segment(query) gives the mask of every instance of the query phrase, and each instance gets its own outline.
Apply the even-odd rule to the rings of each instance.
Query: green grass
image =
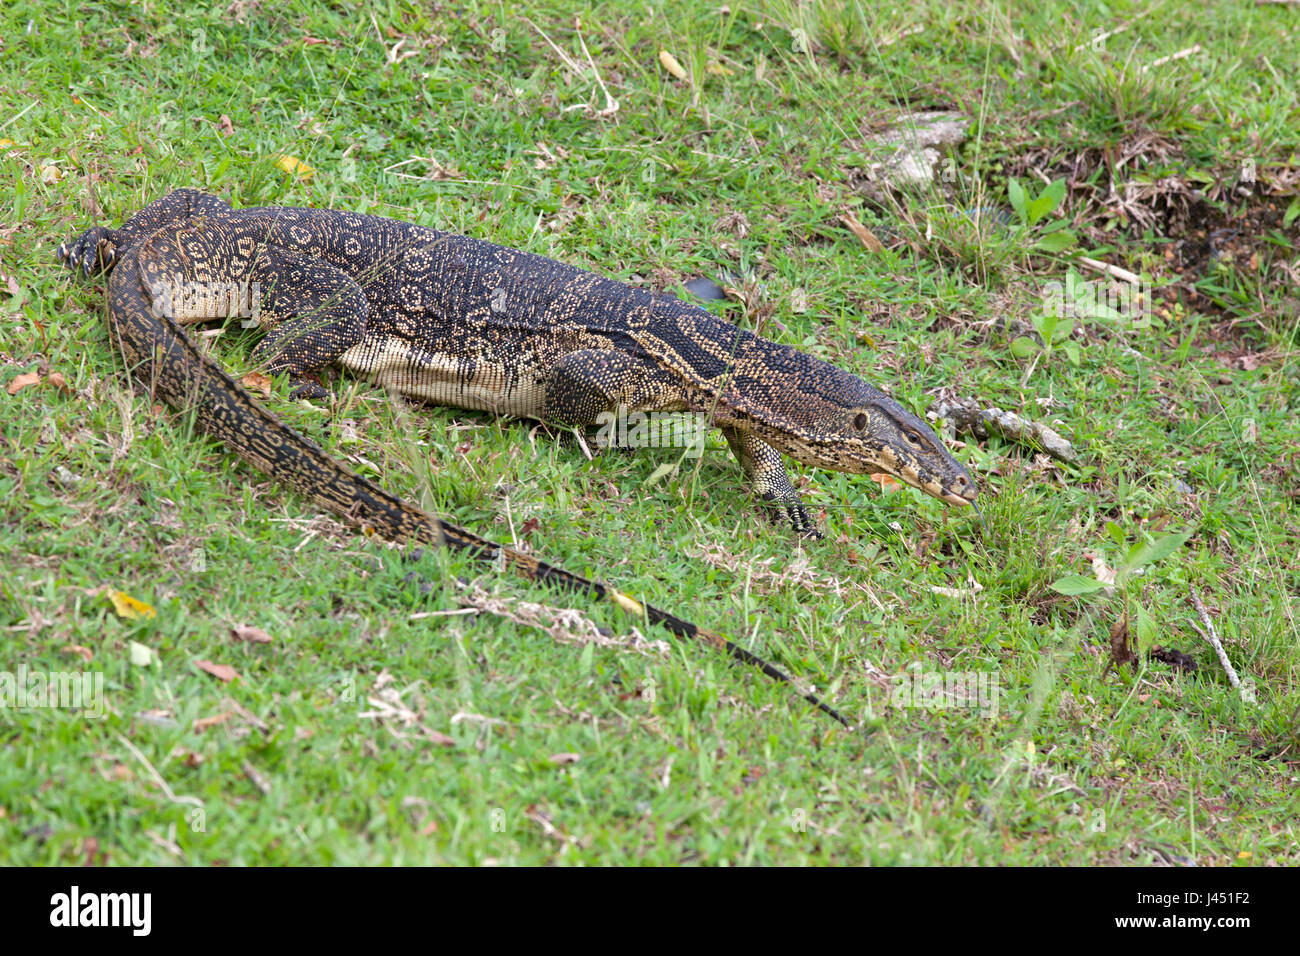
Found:
[[[11,863],[1107,863],[1296,864],[1300,444],[1295,223],[1281,224],[1296,183],[1300,44],[1291,10],[1250,4],[856,4],[677,4],[670,14],[633,3],[522,12],[485,4],[419,5],[216,4],[207,15],[169,4],[13,3],[0,16],[0,282],[0,385],[33,370],[67,379],[0,395],[0,671],[102,673],[108,717],[50,708],[0,709],[0,848]],[[649,480],[669,452],[584,456],[563,434],[455,410],[402,407],[363,383],[336,381],[337,399],[308,409],[277,390],[271,408],[392,491],[722,632],[814,684],[871,733],[847,733],[757,673],[648,628],[592,605],[432,553],[415,566],[432,580],[475,579],[513,614],[453,614],[464,595],[449,584],[421,594],[395,550],[354,535],[134,390],[106,334],[102,285],[70,281],[53,259],[57,244],[95,222],[114,223],[181,186],[217,191],[235,204],[328,205],[437,225],[659,288],[727,270],[761,278],[758,308],[721,307],[730,319],[839,363],[923,412],[940,388],[1050,422],[1088,451],[1081,467],[1054,467],[1002,439],[965,440],[990,529],[908,489],[884,494],[868,479],[795,467],[828,539],[802,548],[757,515],[723,446],[667,482]],[[1063,280],[1077,250],[1153,278],[1159,302],[1148,328],[1081,322],[1078,362],[1013,357],[1006,323],[1030,321],[1042,282]],[[1197,674],[1106,669],[1119,600],[1065,598],[1048,584],[1113,558],[1107,521],[1137,536],[1194,528],[1192,540],[1133,583],[1161,643],[1193,654]],[[975,121],[949,188],[873,206],[862,189],[866,139],[905,106],[961,108]],[[1114,213],[1110,181],[1191,183],[1211,197],[1198,215],[1278,207],[1247,250],[1181,278],[1173,264],[1204,235],[1165,226],[1173,192],[1148,202],[1155,225]],[[1063,214],[1080,245],[1060,255],[1031,255],[1033,232],[979,232],[938,207],[1006,203],[1009,176],[1035,189],[1078,168]],[[996,717],[969,706],[890,706],[898,680],[918,664],[926,674],[986,674],[1000,689]],[[1191,586],[1204,596],[1249,695],[1236,691],[1192,627]],[[838,220],[844,210],[910,238],[900,251],[870,254]],[[548,608],[574,608],[618,639],[584,644],[577,629],[524,625]],[[106,586],[150,603],[157,617],[135,622],[114,614]],[[1261,201],[1232,191],[1247,162],[1278,190]],[[224,363],[245,371],[252,339],[226,334],[216,345]],[[240,678],[226,685],[195,667],[200,659],[233,666]],[[275,167],[283,152],[317,170],[306,182]],[[271,644],[233,642],[238,624],[265,628]],[[691,75],[679,83],[658,64],[667,48]],[[155,666],[131,664],[132,641],[157,651]],[[1200,43],[1202,52],[1143,72],[1143,66]],[[1093,37],[1132,21],[1093,51]]]

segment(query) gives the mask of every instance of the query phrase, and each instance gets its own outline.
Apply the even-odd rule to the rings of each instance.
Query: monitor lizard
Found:
[[[811,537],[818,533],[785,472],[781,452],[808,464],[855,473],[887,473],[951,504],[974,505],[976,484],[923,421],[859,378],[795,349],[763,339],[690,304],[528,253],[391,219],[341,211],[280,207],[234,210],[220,198],[194,190],[180,190],[152,203],[115,230],[97,225],[58,249],[58,258],[76,272],[109,271],[109,329],[143,387],[176,407],[192,411],[200,428],[222,440],[246,461],[333,512],[393,541],[444,544],[505,562],[527,577],[611,601],[683,637],[701,640],[786,682],[790,677],[734,643],[599,582],[590,581],[431,516],[356,474],[266,410],[189,339],[182,326],[237,314],[253,315],[266,333],[252,356],[272,374],[287,374],[295,396],[318,398],[328,393],[307,376],[332,363],[416,399],[585,427],[613,409],[697,412],[719,427],[759,496],[780,506],[792,529]],[[813,694],[803,695],[821,709],[846,722]]]

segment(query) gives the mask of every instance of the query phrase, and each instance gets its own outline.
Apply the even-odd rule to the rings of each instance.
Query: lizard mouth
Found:
[[[959,476],[942,490],[938,496],[942,500],[949,503],[962,506],[974,506],[979,491],[971,480],[963,476]]]
[[[973,506],[978,495],[978,488],[970,477],[963,473],[959,473],[944,481],[905,464],[895,469],[880,469],[885,473],[890,474],[897,479],[949,504],[961,506]]]

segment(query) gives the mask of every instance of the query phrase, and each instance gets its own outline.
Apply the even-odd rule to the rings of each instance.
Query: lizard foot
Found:
[[[115,249],[116,231],[100,226],[94,226],[75,239],[61,244],[56,251],[57,258],[75,273],[80,267],[87,279],[99,270],[108,271],[115,262],[116,253]]]
[[[331,393],[323,385],[309,380],[297,379],[291,379],[289,397],[293,400],[303,399],[314,400],[328,399]]]
[[[802,538],[808,540],[819,540],[824,537],[802,503],[797,500],[793,502],[783,500],[777,494],[769,493],[762,496],[767,514],[775,523],[788,525],[792,529]]]

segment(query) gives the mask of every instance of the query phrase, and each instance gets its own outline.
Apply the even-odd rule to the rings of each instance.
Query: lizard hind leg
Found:
[[[187,221],[198,216],[208,215],[217,216],[230,212],[230,206],[219,198],[196,190],[181,189],[151,203],[132,217],[118,229],[94,226],[72,240],[60,244],[56,251],[58,260],[75,272],[80,268],[88,278],[98,271],[109,271],[124,251],[153,232],[170,223]]]

